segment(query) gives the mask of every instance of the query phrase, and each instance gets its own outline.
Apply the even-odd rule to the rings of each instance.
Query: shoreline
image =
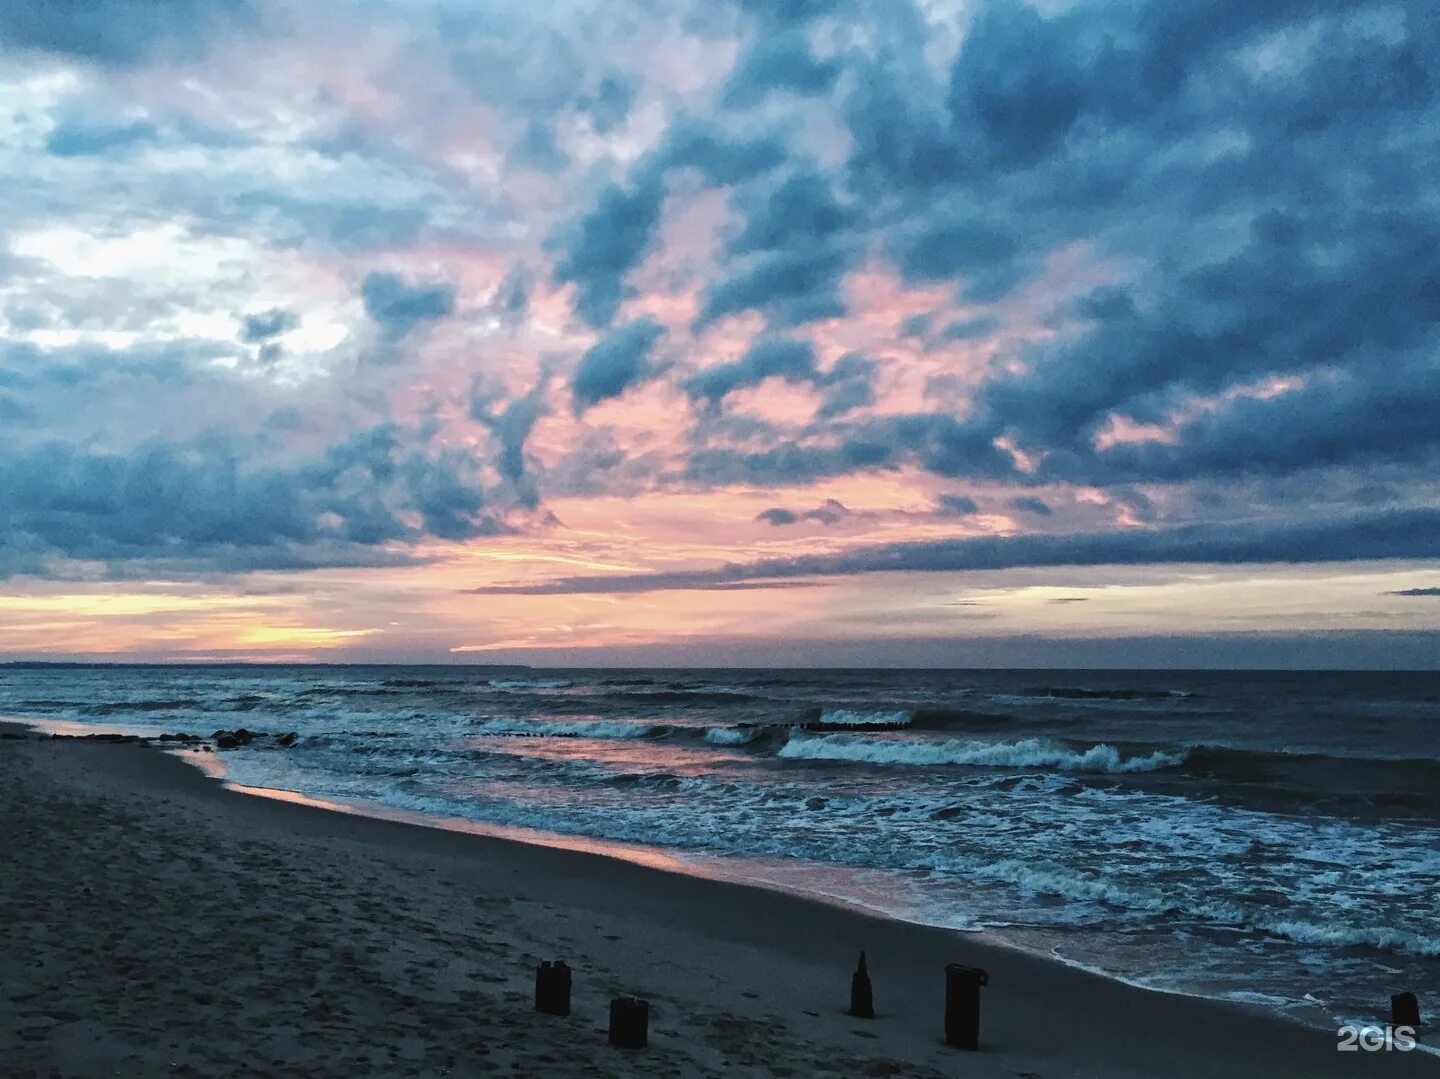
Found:
[[[523,1069],[534,1051],[550,1074],[660,1074],[1137,1075],[1440,1075],[1440,1061],[1428,1052],[1337,1054],[1335,1035],[1248,1005],[1137,987],[974,934],[934,928],[779,889],[618,860],[612,856],[242,794],[208,777],[180,756],[139,747],[30,736],[0,742],[7,832],[20,838],[6,855],[17,872],[43,865],[55,892],[26,919],[21,897],[6,894],[0,956],[6,986],[15,984],[20,953],[62,968],[87,959],[57,944],[98,926],[67,924],[82,915],[60,903],[64,890],[127,879],[145,893],[145,877],[123,855],[151,864],[207,852],[179,892],[211,897],[192,913],[196,941],[214,941],[253,908],[275,922],[287,914],[287,895],[331,903],[347,938],[383,952],[398,931],[382,910],[426,910],[432,931],[468,902],[505,909],[471,927],[494,957],[481,1004],[496,1012],[489,1032],[503,1035],[484,1063]],[[93,1057],[77,1061],[64,1030],[111,996],[53,986],[50,1012],[79,1018],[26,1024],[28,1001],[0,1000],[0,1034],[35,1054],[35,1073],[105,1074],[145,1049],[121,1028],[100,1031]],[[947,960],[985,967],[992,981],[982,996],[982,1053],[966,1054],[942,1045],[942,968]],[[604,1003],[596,986],[608,985],[655,1001],[650,1052],[619,1059],[596,1029]],[[132,825],[100,847],[42,860],[15,821],[43,831],[48,816],[65,817],[83,827],[119,810]],[[447,1016],[413,1024],[397,1042],[421,1056],[349,1065],[348,1074],[478,1074],[491,1069],[455,1060],[449,1069],[425,1057],[427,1037],[451,1043]],[[576,970],[576,1017],[548,1025],[528,1007],[535,957],[565,957]],[[193,985],[223,975],[172,962],[155,979],[158,1006],[181,1011],[212,1037],[216,1010]],[[867,951],[881,1017],[869,1023],[843,1015],[850,973],[861,948]],[[322,936],[297,961],[319,969],[318,979],[357,994],[364,961],[335,966]],[[299,1074],[322,1074],[324,1055],[307,1058],[305,1023],[285,1040]],[[249,968],[282,1001],[289,993],[272,966],[294,971],[297,959],[271,959]],[[409,939],[414,954],[454,967],[446,940]],[[197,1057],[189,1074],[225,1074],[226,1049],[218,1062]],[[132,913],[114,906],[96,924],[112,934]],[[238,907],[219,893],[242,882],[249,899]],[[191,986],[184,1005],[163,993],[171,982]],[[110,975],[111,994],[134,992]],[[372,1038],[384,1053],[383,1022]]]
[[[1300,1008],[1294,999],[1269,998],[1263,993],[1244,989],[1232,995],[1144,983],[1085,962],[1026,945],[988,927],[964,927],[901,913],[896,902],[867,902],[855,895],[860,877],[857,871],[829,865],[681,852],[627,841],[607,839],[404,809],[381,802],[318,797],[283,788],[232,783],[225,759],[208,751],[208,738],[195,743],[156,744],[164,735],[159,726],[99,724],[80,720],[0,716],[0,728],[35,731],[78,740],[116,736],[139,739],[159,752],[193,768],[231,792],[355,816],[609,858],[665,872],[779,893],[898,923],[965,936],[986,945],[1062,966],[1140,991],[1256,1009],[1283,1021],[1330,1034],[1341,1024],[1367,1021],[1329,1016],[1318,1003]],[[851,885],[849,891],[828,891],[813,884],[820,874],[843,878]],[[1440,1056],[1440,1044],[1416,1045],[1418,1051]],[[1381,1023],[1382,999],[1370,1024]]]

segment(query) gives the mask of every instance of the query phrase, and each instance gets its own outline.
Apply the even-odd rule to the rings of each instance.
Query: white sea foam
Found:
[[[1108,744],[1098,744],[1079,752],[1058,743],[1036,739],[1008,742],[907,740],[858,737],[846,734],[824,735],[794,734],[779,751],[779,757],[791,759],[850,761],[861,763],[921,766],[958,765],[1001,767],[1040,767],[1072,772],[1121,773],[1150,771],[1174,766],[1184,762],[1185,753],[1168,754],[1160,751],[1141,757],[1122,757],[1118,750]]]
[[[482,721],[473,725],[470,730],[480,734],[537,737],[577,737],[603,739],[630,739],[647,737],[655,728],[650,724],[600,720],[554,721],[531,721],[496,718]]]
[[[705,736],[707,742],[715,745],[726,746],[744,745],[756,738],[761,729],[757,727],[747,728],[731,728],[723,727],[708,729]]]
[[[899,726],[907,724],[911,721],[911,714],[906,711],[886,711],[868,712],[839,708],[827,708],[821,712],[818,722],[829,725],[840,726],[886,725]]]
[[[1298,920],[1289,919],[1265,922],[1259,928],[1301,943],[1326,945],[1335,947],[1366,946],[1386,951],[1433,958],[1440,957],[1440,939],[1404,930],[1381,927],[1324,925]]]

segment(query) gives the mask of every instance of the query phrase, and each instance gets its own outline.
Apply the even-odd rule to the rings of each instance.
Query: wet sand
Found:
[[[172,756],[144,747],[30,736],[0,739],[0,1076],[284,1075],[759,1076],[1277,1076],[1440,1075],[1440,1058],[1420,1053],[1337,1053],[1336,1037],[1245,1007],[1139,990],[966,935],[904,924],[772,891],[671,873],[606,857],[333,812],[230,791]],[[981,1053],[961,1053],[942,1044],[943,964],[951,960],[987,968]],[[607,1000],[624,993],[652,1002],[651,1048],[629,1053],[606,1045]],[[575,969],[574,1012],[568,1019],[532,1011],[534,965],[562,957]],[[867,949],[879,1018],[868,1022],[843,1015],[854,958]]]

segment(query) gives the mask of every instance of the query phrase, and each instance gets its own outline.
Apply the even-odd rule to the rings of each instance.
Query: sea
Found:
[[[1315,1026],[1386,1021],[1391,993],[1409,989],[1440,1005],[1440,673],[892,670],[548,669],[442,666],[0,666],[0,713],[56,731],[205,735],[224,728],[299,735],[291,749],[265,737],[215,754],[179,751],[244,789],[290,793],[352,810],[593,850],[822,898],[900,919],[978,933],[1140,986],[1259,1004]]]

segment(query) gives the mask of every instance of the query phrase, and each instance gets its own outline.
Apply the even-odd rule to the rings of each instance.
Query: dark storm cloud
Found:
[[[947,516],[965,516],[972,515],[978,512],[979,508],[975,500],[967,496],[954,494],[942,494],[937,500],[935,511],[938,515]]]
[[[1092,293],[1076,311],[1091,324],[1070,342],[1029,349],[1023,370],[983,386],[967,428],[977,437],[1006,437],[1047,456],[1042,468],[1057,478],[1094,483],[1292,470],[1377,459],[1426,459],[1440,446],[1440,428],[1428,420],[1440,399],[1435,353],[1440,281],[1434,176],[1421,162],[1435,146],[1436,81],[1429,72],[1440,38],[1435,17],[1373,3],[1340,12],[1326,4],[1294,3],[1213,8],[1196,4],[1083,5],[1049,18],[1014,3],[985,4],[952,70],[945,141],[978,149],[993,172],[948,183],[907,174],[892,142],[859,145],[859,160],[921,190],[947,192],[899,250],[906,273],[920,280],[964,279],[969,293],[998,295],[1033,272],[1034,256],[1079,235],[1154,259],[1153,268],[1129,284]],[[1094,438],[1113,415],[1154,423],[1199,398],[1264,378],[1308,373],[1310,382],[1277,394],[1233,396],[1180,423],[1177,440],[1094,448]],[[1296,28],[1313,18],[1319,34],[1269,42],[1292,53],[1284,78],[1246,67],[1237,52],[1282,27]],[[1219,157],[1193,154],[1185,142],[1221,131],[1244,132],[1247,140]],[[1225,217],[1249,223],[1237,242],[1197,232],[1187,249],[1172,240]],[[1152,224],[1107,235],[1142,204],[1163,215]],[[1031,202],[1043,186],[1062,192],[1058,210]],[[1093,192],[1075,177],[1106,176]],[[974,196],[989,188],[983,211]]]
[[[993,317],[983,316],[975,318],[953,322],[940,332],[938,336],[940,340],[948,342],[964,340],[979,340],[993,335],[1000,326],[999,320]]]
[[[765,20],[776,23],[801,23],[840,10],[844,0],[736,0],[741,9]]]
[[[875,363],[862,355],[855,353],[846,353],[839,358],[829,372],[819,379],[817,383],[824,391],[824,400],[817,413],[818,418],[824,420],[843,415],[872,404],[875,398],[874,389]]]
[[[592,207],[561,229],[550,241],[559,250],[553,277],[558,283],[576,285],[575,309],[592,327],[608,326],[627,294],[626,277],[649,249],[658,225],[665,192],[665,177],[672,169],[695,169],[712,184],[731,185],[772,170],[786,159],[786,147],[770,139],[728,138],[702,123],[682,119],[672,126],[659,147],[636,164],[625,182],[608,184],[601,190]]]
[[[767,509],[756,516],[755,521],[764,522],[776,527],[793,525],[802,521],[812,521],[827,526],[838,522],[850,516],[851,511],[842,503],[832,498],[813,508],[802,512],[798,512],[781,507]]]
[[[705,369],[691,376],[685,383],[685,390],[692,399],[703,400],[716,408],[730,392],[759,384],[770,377],[778,377],[792,383],[817,380],[813,348],[809,343],[787,338],[766,338],[757,341],[737,360]]]
[[[211,209],[217,220],[229,223],[236,227],[252,224],[257,218],[265,220],[275,219],[295,235],[303,236],[307,246],[318,249],[330,248],[343,254],[353,255],[374,251],[386,251],[418,243],[438,230],[433,221],[433,207],[424,204],[383,205],[359,196],[329,196],[309,194],[299,189],[242,191],[214,205]]]
[[[693,326],[699,331],[719,318],[754,309],[766,311],[774,325],[784,327],[798,326],[817,319],[839,317],[846,310],[839,294],[843,276],[849,264],[848,256],[838,251],[821,249],[767,252],[731,278],[708,286],[704,291],[702,308]]]
[[[419,325],[448,316],[453,311],[455,292],[453,285],[436,283],[411,283],[396,274],[376,271],[367,275],[362,285],[361,294],[366,313],[390,335],[401,339]]]
[[[1403,590],[1391,591],[1384,594],[1388,595],[1407,597],[1440,597],[1440,588],[1412,588]]]
[[[857,220],[857,212],[841,205],[832,187],[822,175],[808,170],[790,175],[772,189],[757,193],[748,205],[745,228],[728,247],[734,254],[782,250],[820,243],[842,232]]]
[[[731,108],[742,108],[760,104],[771,92],[780,91],[810,95],[823,93],[832,87],[839,72],[839,65],[833,62],[821,61],[815,57],[804,33],[798,29],[774,35],[765,35],[756,39],[738,61],[730,76],[723,98],[724,105]]]
[[[513,399],[501,409],[495,409],[493,401],[476,387],[472,388],[469,415],[491,429],[500,444],[495,468],[509,484],[523,507],[533,508],[539,504],[538,491],[526,468],[525,445],[534,426],[545,413],[545,393],[549,379],[544,374],[529,392]]]
[[[593,128],[599,134],[607,134],[621,126],[629,116],[635,93],[633,85],[624,78],[611,74],[601,79],[593,96],[586,98],[582,104],[590,117]]]
[[[158,136],[158,131],[151,123],[139,122],[116,126],[93,124],[72,120],[57,125],[46,138],[45,148],[50,155],[60,157],[76,157],[105,155],[117,150],[154,141]]]
[[[99,402],[112,409],[120,397],[134,394],[150,400],[158,393],[205,385],[220,393],[226,384],[225,374],[215,363],[234,356],[235,348],[233,341],[181,340],[114,349],[96,345],[74,345],[45,349],[29,343],[0,346],[0,388],[10,388],[38,411],[54,409],[68,414]]]
[[[1056,340],[1023,346],[982,386],[964,420],[942,413],[830,430],[871,463],[912,461],[945,475],[1110,485],[1268,474],[1387,461],[1431,463],[1439,452],[1440,228],[1434,210],[1438,184],[1427,162],[1439,152],[1440,18],[1411,6],[1368,1],[1342,10],[1314,0],[1216,7],[1193,0],[1077,4],[1051,15],[1010,0],[983,3],[945,79],[933,79],[920,51],[925,36],[907,4],[893,8],[896,31],[877,50],[840,55],[813,91],[838,97],[853,149],[843,170],[824,170],[797,159],[790,169],[735,179],[731,201],[745,222],[727,247],[728,263],[705,287],[697,329],[727,315],[758,310],[773,330],[843,313],[839,286],[860,252],[879,245],[915,283],[950,283],[970,302],[990,303],[1035,278],[1053,252],[1079,241],[1138,270],[1079,299]],[[729,77],[728,105],[741,108],[806,64],[806,36],[772,27],[749,44]],[[847,455],[801,448],[725,461],[724,475],[787,482],[833,474]],[[1176,425],[1175,439],[1097,447],[1097,435],[1115,419]],[[986,312],[949,323],[930,343],[994,338],[1000,319]],[[1028,480],[992,444],[1005,437],[1038,457],[1040,473]],[[929,334],[933,321],[923,315],[907,321],[903,334]],[[715,462],[701,452],[690,473],[704,476]],[[767,22],[781,17],[779,7],[756,5]]]
[[[601,192],[593,207],[580,217],[561,241],[562,253],[555,267],[555,281],[576,285],[575,310],[595,328],[610,324],[625,294],[625,278],[647,250],[659,220],[663,192],[658,175],[643,175],[635,186],[609,185]]]
[[[756,522],[763,522],[776,527],[794,525],[799,519],[794,512],[784,508],[777,507],[764,510],[755,517]]]
[[[596,494],[680,485],[801,485],[865,470],[924,469],[962,491],[995,480],[1016,488],[1096,487],[1113,516],[1163,524],[1167,515],[1314,511],[1432,501],[1440,445],[1440,239],[1440,19],[1432,5],[1394,1],[1083,0],[1064,4],[977,0],[950,26],[909,0],[870,6],[841,0],[737,0],[741,13],[683,4],[685,29],[737,58],[728,74],[705,68],[692,90],[656,92],[643,33],[620,71],[620,38],[598,42],[544,19],[517,57],[509,29],[456,8],[442,17],[466,90],[494,113],[497,152],[545,172],[546,249],[508,245],[494,256],[570,286],[576,316],[601,332],[565,388],[577,413],[654,378],[667,378],[702,406],[664,422],[689,423],[687,459],[628,461],[614,443],[583,443],[565,458]],[[155,207],[119,204],[175,140],[188,137],[206,181],[154,168],[161,208],[198,234],[376,264],[442,236],[532,235],[538,222],[489,214],[499,201],[534,210],[518,183],[494,204],[429,156],[435,133],[419,115],[325,128],[334,100],[310,117],[326,129],[298,147],[346,182],[269,184],[216,151],[283,152],[268,133],[187,130],[154,92],[103,113],[57,107],[30,130],[45,176],[15,179],[16,197],[73,209],[54,223],[90,232],[97,204],[123,228]],[[462,538],[496,526],[466,460],[395,447],[345,476],[370,478],[322,512],[315,461],[265,466],[242,438],[229,449],[186,442],[154,465],[205,490],[231,454],[237,492],[259,475],[276,488],[275,520],[249,515],[276,543],[247,542],[245,560],[300,559],[427,535]],[[125,471],[97,448],[125,427],[162,422],[131,404],[157,386],[199,397],[237,361],[257,375],[256,355],[295,323],[282,309],[243,316],[235,339],[121,352],[8,348],[0,365],[0,426],[8,439],[75,432],[68,470]],[[671,282],[701,298],[694,331],[728,318],[762,327],[740,359],[701,370],[654,362],[659,327],[644,318],[613,328],[638,268],[655,249],[666,198],[686,199],[699,186],[722,189],[728,215],[703,278]],[[125,64],[189,53],[247,9],[226,0],[20,0],[0,6],[0,46]],[[492,437],[502,486],[531,507],[560,470],[527,463],[526,442],[545,406],[528,379],[472,409]],[[391,345],[455,311],[453,285],[374,272],[360,290],[377,338]],[[0,502],[14,551],[120,550],[118,519],[78,517],[70,534],[29,485],[25,502]],[[862,266],[924,288],[923,314],[891,324],[820,326],[814,352],[796,328],[845,314],[846,278]],[[11,331],[141,328],[63,294],[24,296],[34,265],[3,255]],[[1243,547],[1254,528],[1226,537],[1164,529],[1119,533],[1110,546],[1071,536],[1083,558],[1172,560],[1170,543],[1271,557],[1295,538],[1275,523],[1276,550]],[[728,394],[777,378],[814,391],[816,415],[791,427],[724,415]],[[203,548],[213,511],[181,503],[196,531],[143,519],[135,560]],[[922,405],[881,398],[906,386],[915,339],[931,351],[967,341],[965,369],[926,380]],[[1005,565],[1051,564],[1067,539],[1013,537],[951,554]],[[530,315],[530,271],[516,269],[484,305],[508,333]],[[256,401],[255,417],[273,416],[268,451],[305,417],[312,440],[326,427],[279,391]],[[401,106],[430,109],[413,72],[419,34],[383,73]],[[197,294],[184,300],[197,310],[245,312],[255,301]],[[941,495],[936,515],[976,514],[973,498]],[[295,538],[283,531],[287,505],[299,521],[331,521]],[[65,185],[82,173],[107,178],[84,198]],[[5,481],[40,450],[13,445]],[[1127,442],[1109,432],[1154,427],[1162,436]],[[341,390],[376,403],[384,392],[363,384]]]
[[[530,271],[523,266],[512,269],[502,280],[491,299],[491,304],[500,312],[507,315],[522,315],[528,308],[533,281]]]
[[[194,53],[207,35],[228,25],[248,25],[253,18],[248,0],[7,0],[0,8],[0,45],[11,48],[73,55],[107,64],[131,64],[158,52]]]
[[[1051,507],[1042,499],[1032,496],[1023,496],[1012,499],[1009,504],[1013,508],[1034,515],[1048,517],[1052,515]]]
[[[429,536],[460,540],[499,530],[499,520],[486,513],[471,462],[453,456],[433,458],[405,445],[398,430],[386,424],[355,435],[304,462],[253,464],[253,447],[216,435],[183,443],[147,442],[124,454],[57,442],[7,447],[0,455],[0,551],[101,563],[158,562],[189,571],[327,564],[371,564],[386,555],[362,549]],[[406,519],[417,513],[419,525]]]
[[[572,385],[573,406],[577,415],[600,401],[616,397],[632,386],[653,374],[649,361],[650,353],[663,331],[657,323],[646,317],[612,330],[586,352],[577,368]]]
[[[1425,509],[1341,520],[1266,525],[1204,524],[1157,530],[1136,530],[1055,535],[993,536],[880,545],[839,554],[763,560],[747,564],[729,564],[719,569],[612,576],[571,577],[539,584],[486,586],[472,591],[482,594],[607,594],[714,588],[723,584],[804,577],[828,577],[887,572],[957,572],[1032,567],[1165,564],[1290,564],[1440,557],[1440,510]]]
[[[299,326],[300,318],[295,312],[279,308],[275,308],[268,311],[247,315],[242,318],[241,340],[252,344],[264,342],[288,332]]]

